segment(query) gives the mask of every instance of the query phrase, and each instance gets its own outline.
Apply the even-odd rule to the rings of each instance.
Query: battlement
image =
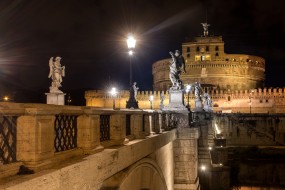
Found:
[[[262,88],[254,89],[248,90],[250,89],[240,90],[209,90],[206,88],[202,88],[204,92],[206,92],[211,95],[214,96],[222,95],[226,94],[239,95],[244,96],[242,95],[248,96],[249,94],[253,96],[257,95],[284,95],[285,91],[285,87],[281,88],[277,88],[269,87],[267,88]],[[107,91],[101,90],[90,90],[85,92],[85,96],[91,97],[94,96],[103,96],[112,98]],[[140,96],[148,96],[152,95],[156,96],[160,96],[162,92],[166,96],[170,95],[168,91],[138,91],[137,95]],[[118,92],[118,96],[122,96],[126,95],[126,96],[130,95],[128,90],[122,90]]]
[[[271,95],[271,94],[275,95],[279,94],[280,95],[285,93],[285,87],[281,88],[275,88],[270,87],[266,88],[262,88],[254,89],[248,90],[250,89],[242,90],[211,90],[207,91],[205,87],[203,90],[208,92],[208,93],[213,95],[230,94],[247,95],[249,95],[251,92],[251,95],[262,95],[266,94],[267,95]]]

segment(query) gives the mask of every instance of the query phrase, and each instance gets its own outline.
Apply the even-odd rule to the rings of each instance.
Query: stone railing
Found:
[[[166,112],[150,110],[136,110],[126,109],[120,110],[104,109],[100,109],[92,107],[66,106],[35,104],[0,103],[0,108],[1,112],[0,119],[0,178],[7,176],[16,174],[19,170],[19,166],[22,165],[32,170],[36,171],[49,168],[72,157],[99,152],[111,146],[117,146],[125,144],[134,139],[142,139],[150,135],[161,133],[165,130],[169,130],[175,127],[175,122],[173,122],[173,116],[171,112]]]

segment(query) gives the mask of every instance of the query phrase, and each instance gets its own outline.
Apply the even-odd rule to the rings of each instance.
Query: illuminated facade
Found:
[[[285,88],[276,88],[262,87],[265,80],[265,60],[258,56],[239,54],[226,54],[224,51],[224,43],[221,36],[204,36],[194,38],[194,41],[182,44],[182,53],[185,59],[186,69],[186,73],[182,74],[181,78],[184,84],[193,84],[196,82],[200,82],[204,91],[208,92],[213,101],[214,111],[258,113],[285,113]],[[152,65],[153,81],[153,87],[154,91],[139,91],[137,97],[140,109],[151,109],[150,95],[154,97],[152,104],[154,109],[160,109],[160,94],[163,93],[165,97],[164,105],[168,106],[169,96],[167,91],[171,85],[169,77],[169,59],[158,60]],[[104,91],[91,90],[85,92],[86,106],[106,107],[112,108],[113,97]],[[125,108],[128,95],[128,91],[121,91],[115,99],[116,108]],[[194,95],[192,91],[189,95],[189,103],[192,109],[194,106]],[[184,100],[186,106],[188,99],[188,95],[185,93]]]
[[[224,43],[221,36],[205,36],[194,38],[194,41],[185,43],[182,44],[182,53],[185,59],[186,69],[186,73],[182,74],[181,78],[184,84],[188,83],[192,84],[196,82],[201,82],[202,86],[210,89],[233,90],[240,90],[260,88],[262,87],[265,79],[265,61],[263,58],[256,56],[240,54],[226,54],[224,51]],[[155,62],[152,67],[153,81],[153,90],[168,90],[172,82],[169,79],[169,63],[170,59],[165,59]]]

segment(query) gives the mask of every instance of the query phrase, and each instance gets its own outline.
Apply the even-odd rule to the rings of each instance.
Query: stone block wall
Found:
[[[178,129],[178,138],[173,142],[174,158],[174,189],[177,190],[194,190],[198,189],[199,184],[198,173],[197,174],[198,168],[198,152],[197,154],[198,146],[197,140],[198,138],[198,129],[196,128],[182,128]]]
[[[208,93],[212,100],[213,108],[215,112],[227,112],[258,113],[285,113],[285,88],[261,88],[249,90],[215,90],[207,88],[204,88],[203,91]],[[168,107],[169,101],[169,93],[166,91],[139,91],[137,97],[138,102],[141,109],[150,109],[150,104],[149,97],[154,95],[153,109],[160,109],[160,94],[163,93],[165,98],[164,105]],[[86,91],[85,93],[86,105],[104,108],[112,108],[112,97],[108,96],[107,92],[99,91]],[[116,99],[116,108],[125,108],[129,93],[128,91],[121,91]],[[195,97],[192,91],[189,95],[189,103],[192,109],[194,109]],[[188,94],[184,94],[184,101],[186,105],[188,98]]]

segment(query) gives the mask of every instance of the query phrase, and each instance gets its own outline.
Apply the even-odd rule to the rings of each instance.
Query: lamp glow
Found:
[[[129,49],[134,48],[135,48],[136,43],[136,39],[131,35],[129,35],[127,40],[127,44]]]
[[[191,87],[191,85],[187,85],[186,88],[186,92],[188,93],[190,91]]]
[[[150,109],[153,109],[153,104],[154,96],[152,94],[149,99],[150,103]]]
[[[118,92],[117,92],[116,88],[113,87],[109,93],[110,93],[113,98],[113,108],[115,111],[115,99]]]
[[[114,96],[118,93],[117,92],[116,88],[113,87],[110,92],[111,95]]]
[[[9,97],[8,96],[4,96],[3,100],[4,98],[4,101],[9,101]]]
[[[134,53],[131,49],[128,53],[131,57]]]

